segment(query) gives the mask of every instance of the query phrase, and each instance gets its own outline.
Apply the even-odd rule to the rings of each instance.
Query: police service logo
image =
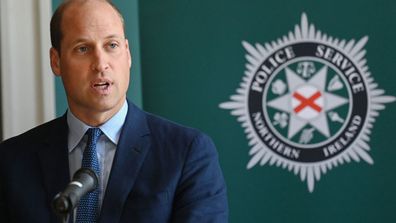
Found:
[[[348,162],[363,160],[372,165],[373,160],[369,154],[369,136],[379,110],[384,109],[384,104],[395,101],[395,97],[384,95],[384,90],[378,89],[367,67],[364,47],[369,37],[364,37],[357,42],[337,39],[323,33],[307,22],[307,16],[303,13],[300,25],[296,25],[294,31],[271,43],[252,45],[244,41],[242,44],[247,51],[246,57],[247,61],[245,75],[241,84],[229,101],[220,104],[221,108],[232,110],[231,114],[237,116],[245,130],[251,149],[249,153],[252,157],[246,167],[249,169],[258,164],[263,165],[267,164],[279,166],[293,172],[300,177],[302,181],[306,181],[310,192],[314,191],[314,183],[320,179],[321,175],[338,165]]]

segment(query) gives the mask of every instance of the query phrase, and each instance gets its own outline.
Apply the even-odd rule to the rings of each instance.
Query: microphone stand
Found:
[[[52,208],[55,213],[59,218],[62,223],[68,223],[70,215],[73,211],[77,205],[80,199],[86,194],[94,190],[98,185],[98,178],[95,172],[88,168],[81,168],[74,174],[73,179],[64,190],[56,195],[55,196],[51,204]]]
[[[62,215],[58,215],[59,219],[60,219],[60,223],[68,223],[69,222],[69,218],[70,214],[67,213],[67,214]]]
[[[73,210],[67,210],[69,209],[69,205],[64,200],[60,200],[56,199],[61,195],[59,194],[57,194],[54,199],[54,201],[58,201],[52,203],[52,207],[59,220],[60,223],[67,223],[69,222],[70,214]]]

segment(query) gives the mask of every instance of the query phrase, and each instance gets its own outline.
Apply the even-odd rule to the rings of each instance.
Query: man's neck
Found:
[[[108,110],[101,111],[97,111],[92,109],[74,109],[72,105],[69,108],[71,112],[72,112],[74,116],[87,125],[93,127],[97,127],[104,124],[106,122],[119,112],[122,107],[126,103],[126,99],[125,99],[120,103],[119,103],[114,107]]]

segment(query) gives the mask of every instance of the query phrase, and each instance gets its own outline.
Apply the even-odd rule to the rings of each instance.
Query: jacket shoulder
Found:
[[[13,147],[18,146],[34,144],[38,142],[45,141],[46,139],[50,139],[54,137],[67,131],[67,125],[66,120],[64,116],[57,118],[50,121],[42,124],[31,129],[19,135],[7,139],[0,143],[0,150],[7,148],[11,146]]]
[[[147,115],[147,119],[148,125],[150,130],[153,135],[162,135],[164,136],[174,138],[172,137],[177,137],[180,139],[184,138],[188,139],[192,139],[198,136],[199,135],[205,135],[200,130],[183,125],[167,119],[150,113],[146,113]]]

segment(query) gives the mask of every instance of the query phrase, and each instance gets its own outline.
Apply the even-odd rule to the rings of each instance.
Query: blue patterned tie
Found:
[[[99,187],[82,197],[78,206],[77,210],[76,223],[95,223],[98,217],[99,195]],[[102,133],[99,128],[91,128],[87,130],[88,138],[88,142],[83,154],[82,167],[90,168],[96,172],[97,176],[100,176],[100,170],[99,163],[97,155],[96,145],[99,138]]]

